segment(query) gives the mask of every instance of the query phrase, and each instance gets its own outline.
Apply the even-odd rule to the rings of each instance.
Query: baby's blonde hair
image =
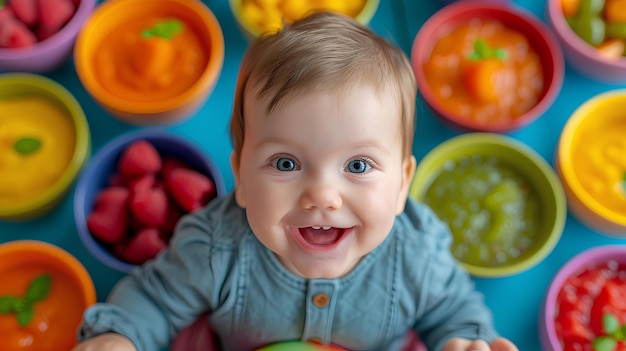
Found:
[[[244,93],[255,93],[257,98],[266,103],[268,112],[295,97],[313,92],[328,92],[339,94],[356,85],[374,86],[377,91],[391,92],[400,106],[401,132],[403,144],[403,157],[409,157],[412,153],[412,147],[415,128],[415,102],[417,91],[414,75],[409,61],[404,53],[368,28],[350,18],[340,14],[327,12],[315,12],[273,34],[262,36],[251,43],[242,61],[234,98],[234,104],[230,126],[230,130],[235,156],[238,163],[243,144],[245,129],[243,112],[244,108]]]

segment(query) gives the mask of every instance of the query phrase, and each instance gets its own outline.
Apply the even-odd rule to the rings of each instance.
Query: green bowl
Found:
[[[478,263],[474,261],[470,263],[457,258],[459,262],[472,275],[482,277],[502,277],[516,274],[531,268],[542,260],[551,252],[561,236],[565,223],[567,209],[564,191],[556,173],[544,159],[528,146],[507,136],[494,133],[467,133],[452,138],[442,143],[429,152],[419,163],[410,190],[410,196],[420,202],[425,202],[425,195],[437,177],[455,161],[463,159],[494,160],[501,167],[509,172],[501,179],[522,179],[537,207],[534,212],[534,222],[527,225],[535,227],[534,236],[531,240],[523,239],[528,244],[521,249],[518,257],[505,259],[495,264],[491,262]],[[489,218],[485,225],[487,230],[482,233],[478,230],[473,232],[474,237],[484,247],[491,248],[498,244],[491,238],[487,239],[488,229],[492,227],[497,214],[487,211],[483,218]],[[457,227],[448,221],[435,209],[445,222],[461,236],[467,237],[469,230]],[[480,194],[471,199],[481,206],[481,211],[485,211],[485,198]],[[477,218],[473,214],[468,216],[468,220]],[[512,238],[503,238],[499,236],[499,242]],[[458,243],[456,238],[453,247]],[[461,188],[463,193],[465,193],[465,188]]]

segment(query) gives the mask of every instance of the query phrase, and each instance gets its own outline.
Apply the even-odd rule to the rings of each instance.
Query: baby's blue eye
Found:
[[[293,171],[297,169],[297,165],[295,161],[291,158],[285,157],[281,157],[277,159],[276,164],[276,168],[280,171],[286,172],[291,171]]]
[[[347,167],[347,171],[351,172],[352,173],[363,173],[367,171],[371,168],[371,165],[362,159],[358,159],[350,161]]]

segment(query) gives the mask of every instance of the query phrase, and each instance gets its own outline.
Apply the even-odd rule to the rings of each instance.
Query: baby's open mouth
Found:
[[[298,228],[302,237],[307,243],[315,245],[331,245],[337,243],[342,237],[346,230],[347,229],[341,228],[330,227],[324,226],[315,226],[311,227]]]

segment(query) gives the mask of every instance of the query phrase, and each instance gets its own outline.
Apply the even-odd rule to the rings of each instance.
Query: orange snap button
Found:
[[[318,307],[321,308],[326,307],[328,304],[330,300],[328,296],[328,295],[321,293],[317,294],[313,297],[313,304]]]

